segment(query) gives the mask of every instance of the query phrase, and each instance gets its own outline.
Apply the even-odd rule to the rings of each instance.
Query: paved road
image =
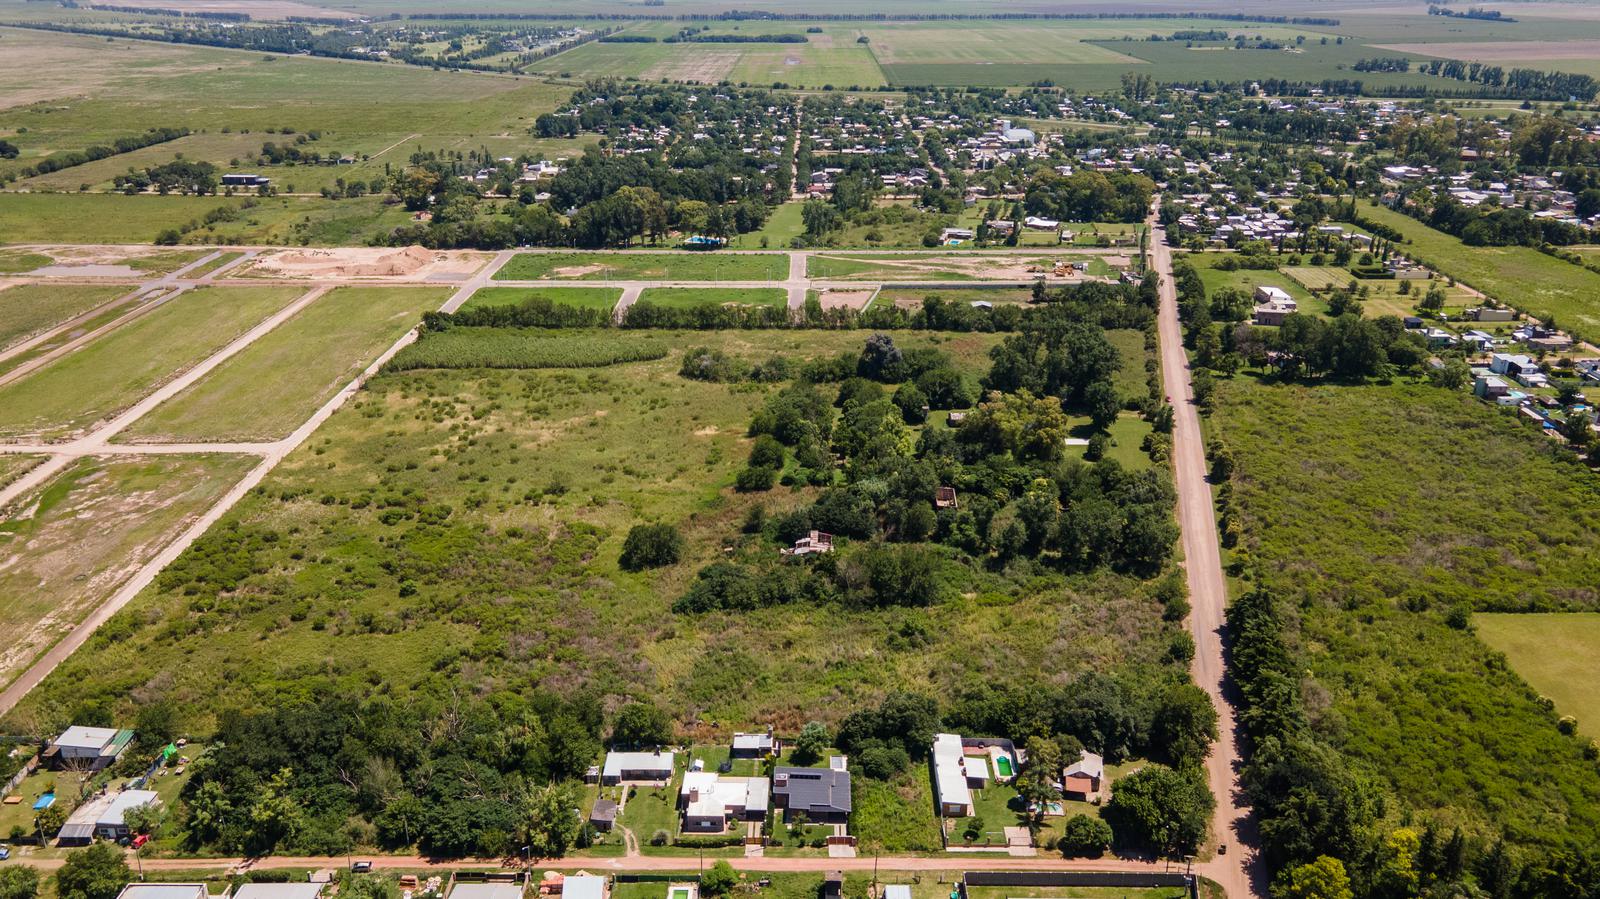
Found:
[[[1231,897],[1263,896],[1267,893],[1254,852],[1247,849],[1256,843],[1247,810],[1239,793],[1236,712],[1227,686],[1223,650],[1224,615],[1228,591],[1220,561],[1220,550],[1199,414],[1193,400],[1189,363],[1182,341],[1171,255],[1163,230],[1155,229],[1150,242],[1151,265],[1160,276],[1159,341],[1164,390],[1174,409],[1173,458],[1184,563],[1191,604],[1190,625],[1197,648],[1191,668],[1193,678],[1211,697],[1218,710],[1219,739],[1207,761],[1207,778],[1218,803],[1212,826],[1216,840],[1232,848],[1208,864],[1208,875],[1219,882]]]

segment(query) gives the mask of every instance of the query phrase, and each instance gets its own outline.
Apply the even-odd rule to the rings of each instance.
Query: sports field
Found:
[[[1494,649],[1505,653],[1513,669],[1540,694],[1554,701],[1557,714],[1575,716],[1581,729],[1591,735],[1600,734],[1600,662],[1596,655],[1596,647],[1600,647],[1600,613],[1487,613],[1474,615],[1473,622],[1481,639]]]
[[[400,336],[415,325],[422,312],[438,306],[449,294],[442,288],[345,287],[329,292],[191,386],[142,418],[126,435],[133,441],[220,441],[277,439],[286,436]]]

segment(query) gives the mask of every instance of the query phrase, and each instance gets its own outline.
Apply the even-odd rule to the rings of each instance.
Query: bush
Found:
[[[1063,831],[1057,845],[1063,855],[1068,858],[1099,857],[1110,848],[1113,837],[1111,827],[1105,821],[1082,814],[1078,814],[1067,820],[1063,826]]]
[[[750,468],[760,468],[779,469],[783,466],[785,459],[785,451],[783,445],[775,438],[764,434],[757,437],[750,453],[749,464]]]
[[[769,490],[776,484],[777,474],[777,469],[769,467],[752,465],[740,471],[736,477],[735,486],[739,492],[757,492]]]
[[[683,538],[674,526],[665,524],[634,525],[626,537],[619,561],[622,568],[628,571],[638,571],[674,564],[680,560],[683,549]]]

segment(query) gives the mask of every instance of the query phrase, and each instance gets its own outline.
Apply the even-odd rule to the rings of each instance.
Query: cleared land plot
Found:
[[[1030,288],[990,288],[978,287],[955,290],[935,290],[886,286],[877,293],[874,304],[889,303],[910,308],[920,308],[927,297],[934,296],[949,302],[987,302],[995,305],[1010,304],[1028,304],[1032,302],[1032,292]]]
[[[1434,280],[1403,282],[1398,280],[1359,280],[1356,285],[1367,290],[1367,296],[1360,300],[1366,316],[1392,315],[1402,317],[1418,314],[1415,307],[1433,287],[1444,289],[1446,297],[1444,311],[1454,313],[1479,303],[1477,297],[1468,290],[1459,286],[1448,286],[1443,278]],[[1348,269],[1326,266],[1322,267],[1296,266],[1283,268],[1279,271],[1310,291],[1331,288],[1345,288],[1355,279]],[[1402,283],[1409,283],[1410,293],[1400,293]],[[1326,304],[1319,298],[1313,301],[1322,309]]]
[[[516,255],[496,273],[495,280],[540,280],[551,279],[617,281],[637,280],[658,281],[716,281],[720,280],[749,281],[780,281],[788,278],[788,255],[776,253],[685,253],[533,253]]]
[[[1234,288],[1253,298],[1255,289],[1262,286],[1279,287],[1296,300],[1300,312],[1322,314],[1327,308],[1326,301],[1280,270],[1257,270],[1249,269],[1225,270],[1215,267],[1220,260],[1227,258],[1226,254],[1207,253],[1190,255],[1187,259],[1199,275],[1209,297],[1223,288]]]
[[[31,470],[44,460],[43,456],[13,454],[0,454],[0,487],[6,486]]]
[[[1093,269],[1097,261],[1101,271],[1111,271],[1100,257],[1082,254],[1051,256],[1006,253],[1002,254],[968,253],[947,254],[834,254],[818,253],[807,258],[808,275],[814,278],[869,281],[920,280],[939,281],[993,280],[1004,281],[1032,281],[1052,271],[1058,260],[1088,262]]]
[[[1082,63],[1139,64],[1139,59],[1085,41],[1095,38],[1111,38],[1134,33],[1115,24],[1108,28],[1074,22],[1069,26],[1029,21],[1022,23],[963,22],[954,27],[948,23],[869,25],[858,30],[868,36],[873,53],[883,66],[910,64],[985,65],[1043,63],[1069,64]]]
[[[265,138],[261,134],[208,132],[193,134],[125,153],[22,180],[17,186],[32,190],[74,191],[87,184],[91,189],[109,188],[114,177],[127,172],[129,168],[141,169],[169,162],[181,155],[183,159],[209,161],[218,164],[226,170],[229,159],[244,156],[260,149]]]
[[[667,80],[713,84],[725,80],[762,85],[780,82],[801,87],[877,87],[886,83],[883,72],[869,49],[852,41],[846,45],[822,47],[816,42],[727,44],[686,42],[666,44],[591,42],[534,64],[528,71],[578,78],[605,77],[635,77],[649,81]]]
[[[359,288],[333,290],[140,420],[126,434],[131,440],[258,440],[285,437],[399,337],[415,325],[421,313],[442,303],[449,291],[430,288]]]
[[[1490,647],[1506,654],[1513,669],[1537,691],[1555,702],[1558,713],[1575,717],[1583,730],[1591,734],[1600,732],[1600,666],[1595,665],[1595,647],[1600,646],[1600,613],[1481,613],[1472,618],[1478,634]]]
[[[519,305],[532,300],[545,300],[558,305],[596,309],[607,311],[613,309],[622,293],[622,288],[587,288],[581,287],[559,288],[518,288],[488,287],[477,291],[462,304],[462,310],[482,307]]]
[[[714,305],[769,306],[780,307],[787,304],[787,292],[777,288],[650,288],[641,292],[638,302],[671,308],[689,308]]]
[[[187,521],[200,514],[256,462],[251,456],[173,456],[137,459],[83,458],[38,490],[14,504],[0,521],[0,603],[7,611],[0,622],[0,684],[8,683],[39,653],[57,640],[163,547]]]
[[[1463,282],[1508,305],[1540,318],[1554,316],[1559,326],[1590,342],[1600,340],[1600,275],[1526,247],[1469,247],[1454,237],[1431,228],[1403,214],[1380,207],[1363,206],[1361,215],[1394,228],[1409,238],[1403,251],[1429,267]]]
[[[129,288],[122,286],[20,284],[0,290],[0,348],[10,346],[28,337],[56,326],[126,293]]]
[[[80,349],[0,389],[0,434],[13,437],[36,436],[51,439],[72,435],[136,402],[159,385],[206,358],[302,293],[293,288],[203,288],[189,291]]]

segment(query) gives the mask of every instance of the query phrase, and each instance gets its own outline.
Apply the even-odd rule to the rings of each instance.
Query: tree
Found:
[[[829,747],[830,735],[825,725],[815,721],[806,724],[793,744],[793,762],[797,765],[804,766],[813,764],[820,760],[824,751]]]
[[[101,842],[87,848],[69,853],[65,862],[56,874],[57,893],[60,899],[114,899],[131,878],[123,851],[115,843]]]
[[[1083,814],[1076,814],[1065,822],[1057,846],[1064,856],[1069,858],[1082,857],[1099,857],[1110,848],[1113,836],[1111,827],[1103,820]]]
[[[537,789],[528,797],[523,836],[533,856],[540,858],[560,858],[571,845],[576,834],[578,820],[575,810],[577,806],[576,788],[568,781]]]
[[[1093,424],[1097,430],[1105,431],[1116,421],[1120,411],[1120,402],[1115,388],[1109,378],[1095,380],[1085,391],[1085,403]]]
[[[34,818],[35,829],[47,838],[54,837],[65,823],[67,815],[66,810],[58,803],[39,811]]]
[[[1284,872],[1272,889],[1274,899],[1353,899],[1353,894],[1345,867],[1339,859],[1324,855],[1312,861],[1290,869]]]
[[[655,705],[636,702],[624,706],[620,709],[613,725],[611,742],[613,746],[637,747],[666,745],[672,740],[672,723],[666,712]]]
[[[700,893],[709,896],[723,896],[729,894],[738,883],[738,875],[727,860],[718,860],[701,878],[700,885]]]
[[[35,868],[14,864],[0,869],[0,899],[35,899],[39,890],[40,876]]]
[[[1208,695],[1195,684],[1181,684],[1171,687],[1161,699],[1152,722],[1152,742],[1175,767],[1199,766],[1209,753],[1211,744],[1217,737],[1217,712]]]
[[[1026,805],[1030,826],[1036,829],[1042,825],[1050,803],[1060,800],[1061,792],[1058,785],[1063,767],[1060,745],[1054,740],[1041,736],[1032,736],[1026,743],[1027,762],[1016,778],[1015,788]]]
[[[684,540],[676,528],[668,523],[636,525],[628,532],[619,560],[620,567],[628,571],[639,571],[649,568],[657,568],[676,563],[681,558]]]
[[[1113,783],[1111,800],[1104,813],[1119,843],[1160,852],[1191,853],[1203,838],[1215,800],[1198,773],[1181,772],[1160,764],[1152,764]]]

